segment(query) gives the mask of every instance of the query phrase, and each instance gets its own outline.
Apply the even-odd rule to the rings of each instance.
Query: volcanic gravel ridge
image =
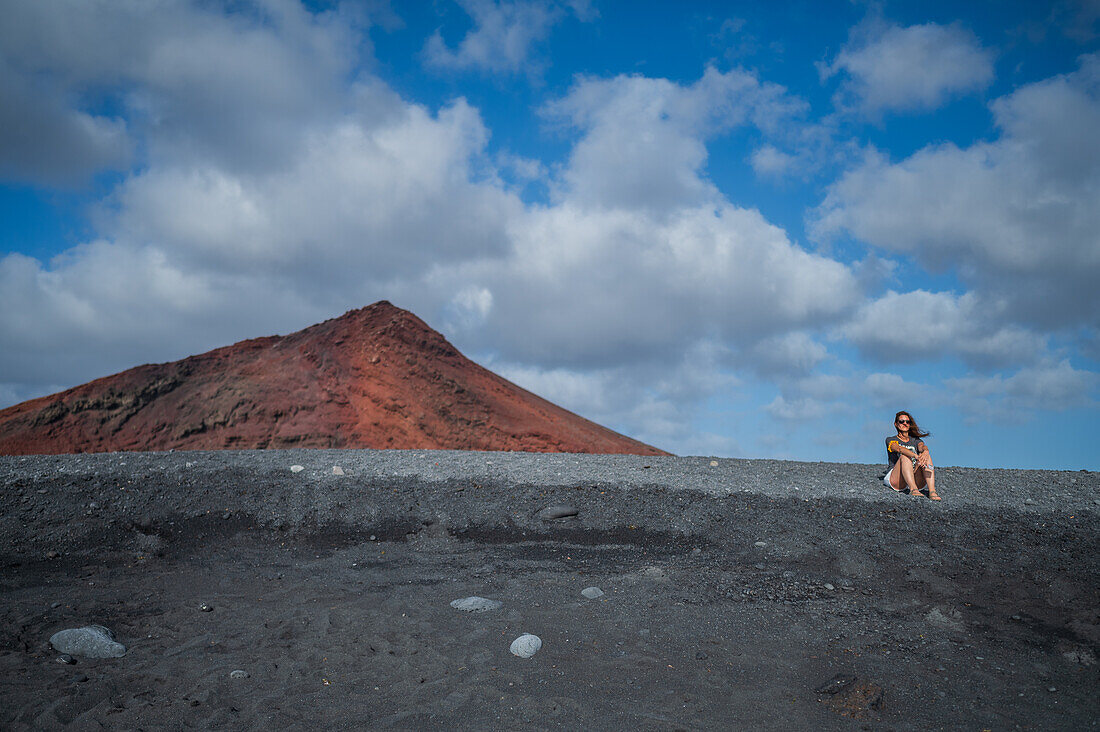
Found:
[[[1100,723],[1100,475],[1090,472],[937,468],[942,504],[883,488],[879,466],[758,460],[453,451],[266,450],[0,457],[0,727],[7,729],[75,728],[596,729],[819,729],[823,730],[1096,729]],[[62,658],[48,641],[60,629],[105,625],[128,650],[121,658]],[[510,644],[529,633],[542,643],[529,659],[512,655]],[[451,602],[486,597],[485,612],[463,612]]]
[[[47,454],[185,449],[345,448],[513,450],[533,452],[668,454],[612,431],[546,401],[470,361],[441,336],[413,314],[382,301],[289,335],[252,339],[175,362],[141,366],[58,393],[0,410],[0,454]]]

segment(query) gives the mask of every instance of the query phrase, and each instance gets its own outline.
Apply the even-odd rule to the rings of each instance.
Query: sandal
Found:
[[[923,495],[919,489],[906,489],[906,495],[918,497],[923,497]]]
[[[933,501],[941,501],[942,499],[934,489],[930,489],[928,494],[928,498]]]

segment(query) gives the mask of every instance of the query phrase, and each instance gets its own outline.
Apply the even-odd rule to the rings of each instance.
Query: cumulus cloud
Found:
[[[819,65],[823,80],[839,74],[844,76],[836,101],[841,109],[854,108],[875,117],[885,111],[934,110],[952,96],[982,89],[994,79],[992,55],[971,32],[957,25],[944,26],[933,23],[902,27],[873,19],[854,28],[848,43],[831,63]]]
[[[48,83],[33,80],[18,73],[0,57],[0,180],[67,186],[79,185],[100,171],[122,169],[128,166],[132,158],[132,145],[123,119],[104,115],[95,115],[67,106],[60,91],[48,90]]]
[[[950,293],[915,290],[904,293],[890,291],[881,297],[863,303],[848,322],[839,328],[839,332],[867,355],[881,362],[896,363],[919,361],[936,361],[946,356],[958,355],[971,363],[987,367],[1031,361],[1045,350],[1044,339],[1023,328],[1002,323],[1004,309],[993,302],[983,301],[972,293],[957,296]]]
[[[106,0],[60,0],[48,3],[4,2],[4,23],[0,25],[0,92],[6,96],[0,121],[5,127],[0,150],[11,168],[32,181],[62,174],[83,175],[126,164],[134,135],[140,136],[145,154],[155,159],[217,160],[218,165],[252,169],[283,165],[296,137],[313,122],[329,117],[341,105],[342,77],[351,71],[362,36],[353,16],[336,12],[312,14],[295,2],[279,1],[241,5],[236,13],[224,14],[214,6],[181,0],[152,3],[119,3]],[[90,103],[117,110],[113,115],[92,115],[78,107]],[[27,100],[27,88],[32,97],[21,119],[8,104]],[[60,162],[57,144],[75,154],[67,166]],[[7,147],[21,141],[22,159]]]
[[[991,416],[1006,417],[1019,421],[1027,417],[1027,410],[1064,410],[1083,407],[1095,409],[1098,405],[1096,391],[1100,381],[1100,375],[1073,367],[1068,360],[1049,361],[1019,370],[1011,375],[971,376],[947,380],[946,385],[954,391],[957,403],[972,422],[978,422]]]
[[[1001,133],[997,139],[963,148],[948,144],[930,146],[895,164],[874,150],[831,186],[813,218],[812,230],[819,239],[846,232],[883,250],[910,255],[934,271],[955,267],[965,281],[1005,302],[1012,318],[1046,327],[1094,327],[1100,320],[1100,294],[1095,286],[1100,274],[1100,139],[1093,131],[1100,128],[1100,55],[1081,56],[1079,70],[1024,86],[990,105]]]
[[[530,72],[533,68],[529,60],[533,47],[548,36],[552,28],[565,17],[565,11],[559,4],[542,0],[459,0],[459,3],[475,24],[454,50],[448,47],[439,30],[426,42],[422,55],[427,65],[438,69],[469,70],[497,73],[511,73]],[[588,19],[593,12],[587,3],[570,3],[581,19]]]
[[[663,79],[621,75],[608,79],[581,78],[567,96],[546,106],[547,117],[564,120],[583,135],[574,147],[561,182],[560,197],[601,207],[643,208],[651,212],[720,201],[721,195],[705,176],[706,140],[739,126],[750,125],[768,132],[776,131],[787,118],[805,109],[802,101],[789,95],[782,86],[760,81],[754,74],[736,69],[723,73],[710,66],[699,80],[687,86]]]

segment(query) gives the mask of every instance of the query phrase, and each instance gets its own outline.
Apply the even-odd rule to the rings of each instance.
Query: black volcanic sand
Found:
[[[253,451],[0,458],[0,728],[306,728],[827,729],[1093,729],[1100,725],[1100,559],[1100,476],[1096,473],[939,468],[943,504],[898,495],[882,486],[877,466],[712,459],[405,451]],[[121,658],[60,663],[47,641],[55,631],[90,624],[107,625],[130,650]],[[471,594],[502,601],[500,610],[467,615],[448,604]],[[543,648],[530,660],[511,656],[508,644],[524,631],[541,636]],[[576,517],[544,521],[537,512],[560,504],[576,509]],[[594,601],[579,594],[590,585],[607,593]]]

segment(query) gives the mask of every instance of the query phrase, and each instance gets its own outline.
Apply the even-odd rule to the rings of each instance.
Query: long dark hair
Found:
[[[918,425],[912,415],[906,411],[898,411],[895,416],[895,428],[897,425],[897,420],[903,415],[909,417],[910,421],[908,433],[909,433],[910,439],[915,438],[922,438],[930,435],[930,432],[921,431]]]

